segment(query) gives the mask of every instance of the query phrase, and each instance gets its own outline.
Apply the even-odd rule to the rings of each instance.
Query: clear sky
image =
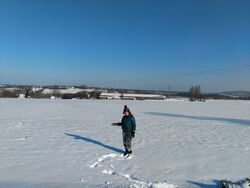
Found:
[[[0,83],[21,84],[86,84],[90,86],[104,86],[124,88],[186,90],[193,84],[200,84],[205,91],[244,90],[250,90],[250,0],[244,0],[154,0],[23,0],[0,0]]]

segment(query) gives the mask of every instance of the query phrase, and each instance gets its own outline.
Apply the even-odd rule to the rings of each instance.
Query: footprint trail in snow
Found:
[[[96,162],[89,166],[91,168],[95,168],[104,166],[102,173],[113,176],[120,177],[125,179],[131,183],[131,185],[130,187],[140,188],[144,187],[157,188],[161,187],[168,188],[177,188],[177,186],[173,184],[171,184],[167,182],[154,183],[150,182],[144,182],[142,181],[138,178],[134,176],[129,174],[125,174],[115,171],[112,163],[110,166],[112,169],[106,169],[105,166],[107,166],[107,163],[110,162],[117,160],[129,160],[133,159],[133,155],[124,157],[123,154],[118,154],[112,153],[110,154],[104,155],[99,158]]]

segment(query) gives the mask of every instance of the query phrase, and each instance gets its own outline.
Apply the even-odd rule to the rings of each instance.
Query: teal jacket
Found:
[[[135,132],[136,128],[136,124],[134,116],[132,114],[128,116],[123,116],[121,123],[122,129],[123,131],[128,132]]]

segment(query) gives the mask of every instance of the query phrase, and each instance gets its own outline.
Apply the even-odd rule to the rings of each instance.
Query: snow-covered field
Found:
[[[164,101],[126,101],[70,100],[44,100],[22,99],[0,99],[0,187],[20,187],[24,188],[37,187],[41,188],[52,187],[162,187],[171,188],[215,188],[217,180],[224,179],[237,180],[250,176],[250,101],[208,101],[204,103],[172,100]],[[135,116],[137,123],[136,137],[133,141],[133,150],[134,156],[130,159],[123,159],[120,152],[123,148],[120,127],[110,126],[111,122],[120,121],[124,104],[128,105]]]

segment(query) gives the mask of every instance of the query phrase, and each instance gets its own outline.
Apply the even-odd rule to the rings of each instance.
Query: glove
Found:
[[[135,131],[132,131],[131,134],[134,139],[135,136]]]
[[[121,126],[123,125],[119,122],[117,123],[113,123],[110,125],[117,126]]]

